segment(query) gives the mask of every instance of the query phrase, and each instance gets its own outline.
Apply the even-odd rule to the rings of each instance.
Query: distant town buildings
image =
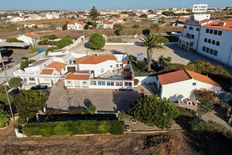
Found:
[[[70,30],[84,30],[85,23],[82,21],[71,21],[67,23],[67,29]]]
[[[208,6],[207,4],[194,4],[192,8],[192,12],[195,13],[202,13],[207,12]]]

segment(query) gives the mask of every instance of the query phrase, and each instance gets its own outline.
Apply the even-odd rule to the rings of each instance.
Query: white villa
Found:
[[[84,30],[85,23],[81,21],[71,21],[69,22],[68,22],[67,26],[67,30]]]
[[[33,86],[40,85],[45,85],[51,87],[63,78],[64,84],[68,89],[82,88],[103,89],[133,89],[134,85],[134,78],[132,72],[133,72],[127,56],[126,54],[94,55],[78,54],[66,51],[67,52],[52,52],[52,54],[48,54],[49,57],[37,61],[33,63],[28,67],[23,70],[20,69],[14,72],[14,77],[19,77],[23,80],[23,84],[24,88],[29,89]]]
[[[158,75],[158,88],[160,93],[160,97],[169,99],[173,102],[181,101],[185,99],[194,99],[194,96],[193,91],[196,89],[204,89],[212,91],[216,93],[221,93],[222,89],[218,83],[217,83],[207,76],[191,71],[187,70],[178,70],[180,71],[176,71],[168,73]]]
[[[113,21],[109,20],[105,21],[103,23],[103,28],[106,29],[113,29],[114,23]]]
[[[21,35],[18,37],[17,36],[17,40],[23,41],[25,43],[29,45],[33,45],[38,42],[40,41],[40,36],[36,34],[32,33],[27,33],[29,34]]]

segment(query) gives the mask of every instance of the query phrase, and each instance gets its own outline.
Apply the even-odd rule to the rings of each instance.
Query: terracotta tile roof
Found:
[[[116,57],[113,55],[89,55],[82,57],[78,58],[75,60],[77,64],[98,64],[108,60],[115,60],[116,62]]]
[[[178,82],[185,81],[190,79],[194,79],[201,82],[209,84],[220,87],[220,85],[214,81],[209,77],[192,71],[186,70],[178,70],[180,71],[176,71],[172,72],[159,75],[158,74],[158,78],[159,80],[161,85],[169,84]]]
[[[40,36],[36,34],[32,33],[29,33],[25,35],[25,36],[35,39],[40,38]]]
[[[104,21],[104,24],[113,24],[113,21],[107,20],[109,21]]]
[[[90,76],[90,74],[86,73],[80,73],[74,72],[70,72],[66,75],[65,80],[89,80]]]
[[[84,26],[86,24],[82,21],[69,21],[68,24],[71,25],[75,25],[76,23],[81,25]]]
[[[185,71],[191,76],[191,78],[202,82],[205,83],[220,87],[221,86],[209,77],[195,72],[188,70]]]
[[[46,69],[50,68],[54,68],[57,72],[61,72],[63,68],[64,69],[66,66],[66,64],[61,62],[54,62],[56,61],[53,62],[49,64],[44,68],[48,68]]]
[[[52,74],[54,70],[55,69],[44,68],[41,72],[40,74],[52,75]]]
[[[214,28],[223,30],[227,30],[232,31],[232,20],[221,20],[219,21],[214,21],[208,24],[204,25],[206,27],[210,28]],[[225,23],[225,25],[220,25],[220,23]]]
[[[158,78],[159,80],[161,85],[169,84],[178,82],[185,81],[191,79],[191,77],[183,70],[178,70],[180,71],[176,71],[172,72],[159,75],[158,74]]]

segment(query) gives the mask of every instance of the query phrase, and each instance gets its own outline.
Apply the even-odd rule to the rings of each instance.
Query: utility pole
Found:
[[[6,84],[8,81],[8,79],[5,66],[1,53],[0,54],[0,60],[2,63],[3,68],[5,76],[6,81],[5,82],[4,86],[6,94],[7,100],[9,107],[11,116],[13,120],[14,122],[15,120],[13,113],[12,108],[9,97],[8,91],[6,85]]]

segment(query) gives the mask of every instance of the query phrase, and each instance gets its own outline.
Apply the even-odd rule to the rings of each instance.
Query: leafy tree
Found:
[[[105,38],[103,37],[104,36],[98,33],[95,33],[91,35],[89,40],[88,43],[89,46],[94,49],[100,49],[104,47],[105,43]]]
[[[175,16],[176,14],[172,11],[163,11],[162,14],[166,16]]]
[[[5,112],[2,110],[0,110],[0,128],[3,128],[4,127],[9,123],[10,119],[9,115]]]
[[[67,23],[66,23],[62,26],[62,30],[67,30],[68,26],[67,28]]]
[[[72,40],[68,37],[65,37],[63,38],[57,42],[57,47],[60,49],[65,47],[71,44],[72,44]]]
[[[172,124],[174,119],[178,116],[178,111],[175,105],[172,104],[169,100],[165,99],[161,99],[159,96],[155,95],[150,95],[152,96],[147,96],[143,98],[139,99],[132,103],[132,104],[129,110],[129,114],[133,116],[134,118],[146,123],[150,124],[155,125],[160,128],[165,129],[166,127],[166,129],[170,128]]]
[[[143,18],[147,18],[147,15],[146,14],[142,14],[138,17]]]
[[[26,60],[22,60],[20,64],[20,69],[24,70],[24,69],[34,62],[36,61],[32,59],[24,59]]]
[[[158,62],[159,67],[164,68],[167,66],[171,63],[171,57],[164,57],[162,54],[158,59],[157,64]]]
[[[97,18],[99,14],[98,11],[94,5],[90,11],[90,17],[93,17],[91,18],[96,19]]]
[[[142,40],[144,45],[147,47],[147,51],[148,67],[148,72],[152,71],[151,70],[151,63],[153,55],[153,51],[152,49],[153,47],[157,48],[158,47],[162,47],[161,44],[163,43],[167,43],[168,41],[169,40],[161,36],[155,35],[147,35],[149,36],[144,36],[146,37]]]
[[[21,86],[21,79],[17,78],[11,78],[8,83],[10,84],[8,85],[12,88],[17,88]]]
[[[45,92],[44,91],[28,90],[22,90],[16,98],[17,102],[16,103],[16,107],[19,114],[20,119],[24,120],[25,121],[28,119],[33,118],[38,111],[43,110],[44,105],[48,98]]]
[[[4,105],[8,104],[6,93],[5,89],[3,85],[0,85],[0,103],[4,103],[2,104]],[[9,96],[10,102],[11,104],[14,100],[13,96],[9,94],[8,93]]]
[[[122,24],[114,24],[113,28],[116,35],[120,35],[123,30],[123,28]]]

